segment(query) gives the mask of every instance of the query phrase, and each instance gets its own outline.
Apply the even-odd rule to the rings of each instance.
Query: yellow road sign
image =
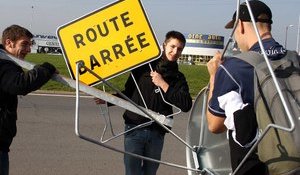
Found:
[[[57,35],[62,48],[65,59],[72,78],[75,79],[76,69],[76,62],[83,62],[85,66],[92,70],[97,74],[104,79],[108,79],[120,74],[140,65],[151,61],[157,58],[162,54],[158,43],[142,5],[140,0],[120,0],[88,14],[62,26],[57,29]],[[92,86],[100,81],[97,78],[84,69],[80,69],[80,81]]]

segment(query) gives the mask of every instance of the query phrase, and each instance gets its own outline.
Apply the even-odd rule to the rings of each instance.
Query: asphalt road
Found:
[[[18,132],[11,147],[10,156],[10,175],[66,175],[70,174],[75,175],[124,175],[123,154],[119,153],[82,139],[75,135],[75,97],[39,95],[28,95],[19,99],[18,118],[17,122],[18,128]],[[81,98],[79,112],[80,120],[79,129],[81,134],[85,136],[96,140],[100,140],[104,124],[104,118],[100,115],[101,109],[95,104],[91,98]],[[162,159],[164,161],[178,164],[186,166],[185,151],[185,146],[170,134],[166,135]],[[118,107],[111,107],[109,111],[112,121],[112,125],[115,133],[119,133],[123,131],[124,126],[122,116],[124,110]],[[188,118],[188,113],[182,113],[175,117],[175,123],[172,131],[185,140],[185,135]],[[188,174],[185,170],[164,165],[160,165],[159,169],[157,174],[170,175],[179,175]],[[123,136],[106,143],[108,145],[113,146],[119,149],[123,149]],[[104,138],[105,140],[111,136],[109,129]]]

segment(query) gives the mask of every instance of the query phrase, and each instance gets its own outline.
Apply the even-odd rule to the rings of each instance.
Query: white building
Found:
[[[37,34],[39,35],[34,35],[33,40],[34,40],[32,48],[32,53],[46,53],[61,54],[62,52],[60,45],[56,36],[52,35],[43,35]]]
[[[178,61],[179,63],[188,64],[194,64],[198,65],[207,63],[214,55],[217,51],[222,51],[224,47],[224,38],[225,37],[216,35],[198,34],[185,34],[186,42],[186,44],[181,56]]]

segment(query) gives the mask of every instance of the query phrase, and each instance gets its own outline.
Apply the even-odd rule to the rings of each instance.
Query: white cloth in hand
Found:
[[[219,97],[218,98],[220,108],[224,110],[225,112],[226,118],[224,122],[224,125],[228,128],[226,129],[235,130],[234,119],[233,113],[238,110],[243,109],[248,104],[244,104],[240,94],[234,91],[231,91]]]

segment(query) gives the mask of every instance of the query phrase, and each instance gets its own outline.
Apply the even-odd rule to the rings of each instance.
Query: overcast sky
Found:
[[[224,25],[231,19],[236,7],[237,0],[141,0],[148,15],[150,21],[160,43],[163,41],[164,34],[170,30],[178,30],[184,33],[215,34],[225,36],[226,42],[231,31],[224,29]],[[5,3],[1,3],[0,30],[2,32],[4,28],[12,24],[19,24],[29,29],[35,34],[47,34],[56,35],[56,31],[58,27],[95,10],[103,7],[115,1],[111,0],[10,0],[6,0]],[[287,49],[296,49],[297,38],[300,9],[300,0],[262,0],[269,5],[273,12],[273,34],[274,38],[284,45],[285,40],[286,26],[293,24],[294,26],[288,28]]]

